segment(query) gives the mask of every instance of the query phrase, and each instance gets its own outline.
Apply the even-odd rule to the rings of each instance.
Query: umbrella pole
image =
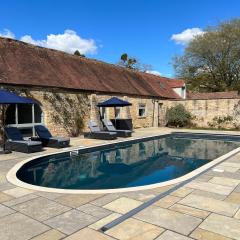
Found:
[[[115,119],[115,129],[116,127],[116,107],[114,107],[114,111]]]

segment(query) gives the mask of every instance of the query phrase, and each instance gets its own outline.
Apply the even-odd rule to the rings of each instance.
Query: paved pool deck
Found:
[[[12,153],[8,155],[0,155],[0,239],[7,240],[24,240],[28,239],[41,240],[47,239],[52,240],[62,239],[73,240],[153,240],[187,240],[191,239],[206,240],[219,240],[240,239],[240,153],[226,160],[180,188],[119,224],[103,233],[98,231],[101,227],[146,202],[161,193],[175,186],[170,186],[148,190],[123,193],[99,194],[65,194],[34,191],[14,186],[7,181],[6,174],[16,163],[37,154]],[[149,136],[159,134],[165,134],[177,130],[165,128],[149,128],[147,129],[140,129],[135,132],[133,137]],[[93,146],[107,141],[84,139],[80,137],[71,139],[72,146]],[[54,152],[54,149],[45,149],[46,153]],[[240,132],[220,132],[231,134],[240,134]],[[213,131],[198,131],[191,132],[209,132],[216,133]]]

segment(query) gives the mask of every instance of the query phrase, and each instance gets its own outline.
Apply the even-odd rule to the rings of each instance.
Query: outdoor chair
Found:
[[[38,152],[42,150],[42,143],[38,141],[24,140],[23,137],[18,128],[12,127],[6,127],[4,129],[7,139],[8,139],[5,144],[5,149],[7,150],[21,152],[25,153],[29,153]]]
[[[111,121],[107,120],[103,120],[103,122],[107,130],[107,131],[111,132],[115,132],[117,135],[117,137],[131,137],[132,135],[132,131],[128,130],[117,130],[114,126]]]
[[[90,130],[90,132],[84,134],[84,137],[96,139],[108,140],[112,140],[117,138],[117,134],[114,132],[102,131],[98,125],[93,121],[89,121],[88,126]]]
[[[62,137],[56,137],[58,136],[53,137],[49,130],[44,126],[42,125],[36,125],[35,128],[36,134],[37,132],[38,137],[31,138],[35,140],[41,141],[43,146],[45,147],[60,148],[68,147],[70,143],[70,138]]]

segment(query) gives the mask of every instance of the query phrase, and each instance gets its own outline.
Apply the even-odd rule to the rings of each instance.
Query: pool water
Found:
[[[169,180],[182,176],[198,168],[212,160],[225,154],[238,147],[240,143],[220,140],[185,138],[180,138],[174,135],[169,135],[165,137],[157,137],[151,139],[134,141],[91,149],[82,149],[78,151],[62,153],[39,158],[29,162],[22,166],[17,173],[17,177],[23,181],[30,184],[52,188],[71,189],[113,189],[140,186],[163,182]]]

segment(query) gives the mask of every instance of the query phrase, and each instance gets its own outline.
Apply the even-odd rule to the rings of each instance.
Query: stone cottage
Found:
[[[209,114],[209,109],[213,110],[211,117],[215,114],[219,114],[219,105],[224,103],[228,110],[221,111],[221,114],[230,113],[238,100],[238,94],[234,96],[234,105],[233,102],[233,97],[229,98],[214,99],[215,103],[207,99],[194,99],[194,96],[187,96],[186,91],[186,87],[184,81],[175,80],[146,73],[142,73],[120,67],[114,65],[91,59],[81,57],[54,50],[39,47],[12,39],[0,38],[0,87],[6,89],[13,91],[21,95],[30,97],[36,100],[37,104],[31,106],[27,105],[10,105],[6,112],[6,123],[11,126],[16,126],[27,136],[34,134],[33,130],[33,126],[37,124],[45,124],[54,134],[75,136],[87,130],[86,124],[89,119],[93,119],[100,122],[100,114],[104,117],[108,119],[112,119],[114,114],[113,109],[102,109],[100,113],[97,104],[114,96],[131,102],[132,106],[116,110],[118,118],[131,118],[133,123],[134,128],[158,126],[164,126],[166,109],[178,103],[184,104],[186,108],[197,114],[200,113],[202,120],[199,118],[198,123],[204,125]]]

